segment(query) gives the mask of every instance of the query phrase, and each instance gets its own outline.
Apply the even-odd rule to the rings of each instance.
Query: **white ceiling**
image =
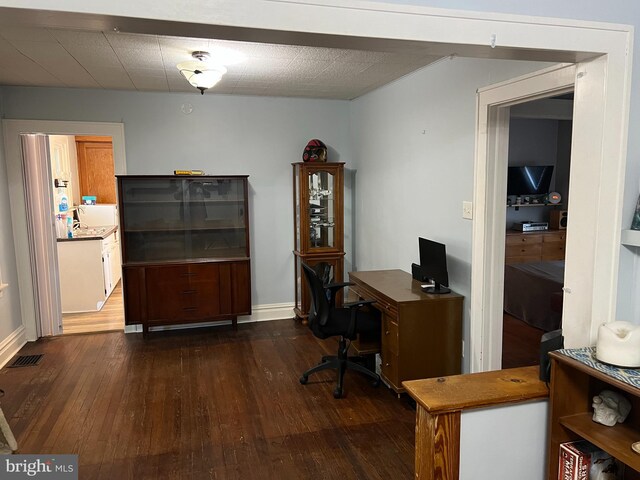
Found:
[[[413,47],[401,53],[269,44],[207,39],[37,27],[0,25],[0,85],[119,89],[127,90],[200,93],[184,79],[176,68],[177,63],[192,59],[191,51],[208,51],[215,55],[216,49],[232,49],[244,55],[245,59],[242,63],[227,66],[228,72],[209,93],[344,99],[353,99],[442,58]]]

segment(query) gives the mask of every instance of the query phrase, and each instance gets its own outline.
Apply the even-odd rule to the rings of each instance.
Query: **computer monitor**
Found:
[[[451,290],[448,288],[448,275],[446,259],[446,249],[445,245],[437,242],[420,237],[419,242],[420,263],[422,274],[435,282],[433,287],[425,287],[422,289],[425,293],[438,294],[450,293]]]

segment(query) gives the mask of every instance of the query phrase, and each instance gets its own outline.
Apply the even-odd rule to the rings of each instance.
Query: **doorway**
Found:
[[[15,243],[16,253],[16,262],[18,266],[18,286],[20,293],[20,304],[26,340],[33,341],[40,337],[39,328],[43,321],[38,306],[37,293],[34,289],[34,277],[31,267],[31,261],[26,216],[27,208],[25,200],[25,185],[23,179],[23,165],[20,141],[20,135],[27,132],[41,132],[47,135],[91,135],[110,136],[113,141],[113,153],[114,167],[116,175],[126,174],[126,164],[124,134],[124,125],[120,123],[76,122],[36,120],[3,120],[8,181],[11,186],[11,204],[13,210],[23,213],[12,217],[14,233],[17,239]]]
[[[61,300],[62,334],[124,330],[124,313],[121,280],[121,269],[117,203],[112,140],[112,136],[49,135],[49,144],[54,214],[56,218],[57,275]]]
[[[502,333],[502,368],[512,368],[539,364],[540,337],[544,334],[561,328],[564,278],[564,267],[567,225],[567,207],[569,200],[569,186],[573,108],[573,92],[515,105],[510,107],[506,215],[504,294],[504,307]]]

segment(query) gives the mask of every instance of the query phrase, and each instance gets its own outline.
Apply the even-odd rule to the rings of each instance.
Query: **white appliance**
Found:
[[[97,204],[95,205],[82,205],[78,207],[78,213],[80,222],[88,227],[100,226],[117,225],[119,224],[117,204]]]

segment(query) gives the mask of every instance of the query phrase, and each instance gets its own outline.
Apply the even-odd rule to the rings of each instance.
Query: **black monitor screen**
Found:
[[[540,195],[549,193],[549,189],[554,167],[550,165],[546,166],[534,166],[508,167],[507,195]]]
[[[420,237],[419,242],[420,264],[423,275],[433,280],[436,285],[423,290],[429,293],[447,293],[451,290],[442,287],[448,286],[448,275],[446,259],[446,249],[445,245],[437,242]]]

